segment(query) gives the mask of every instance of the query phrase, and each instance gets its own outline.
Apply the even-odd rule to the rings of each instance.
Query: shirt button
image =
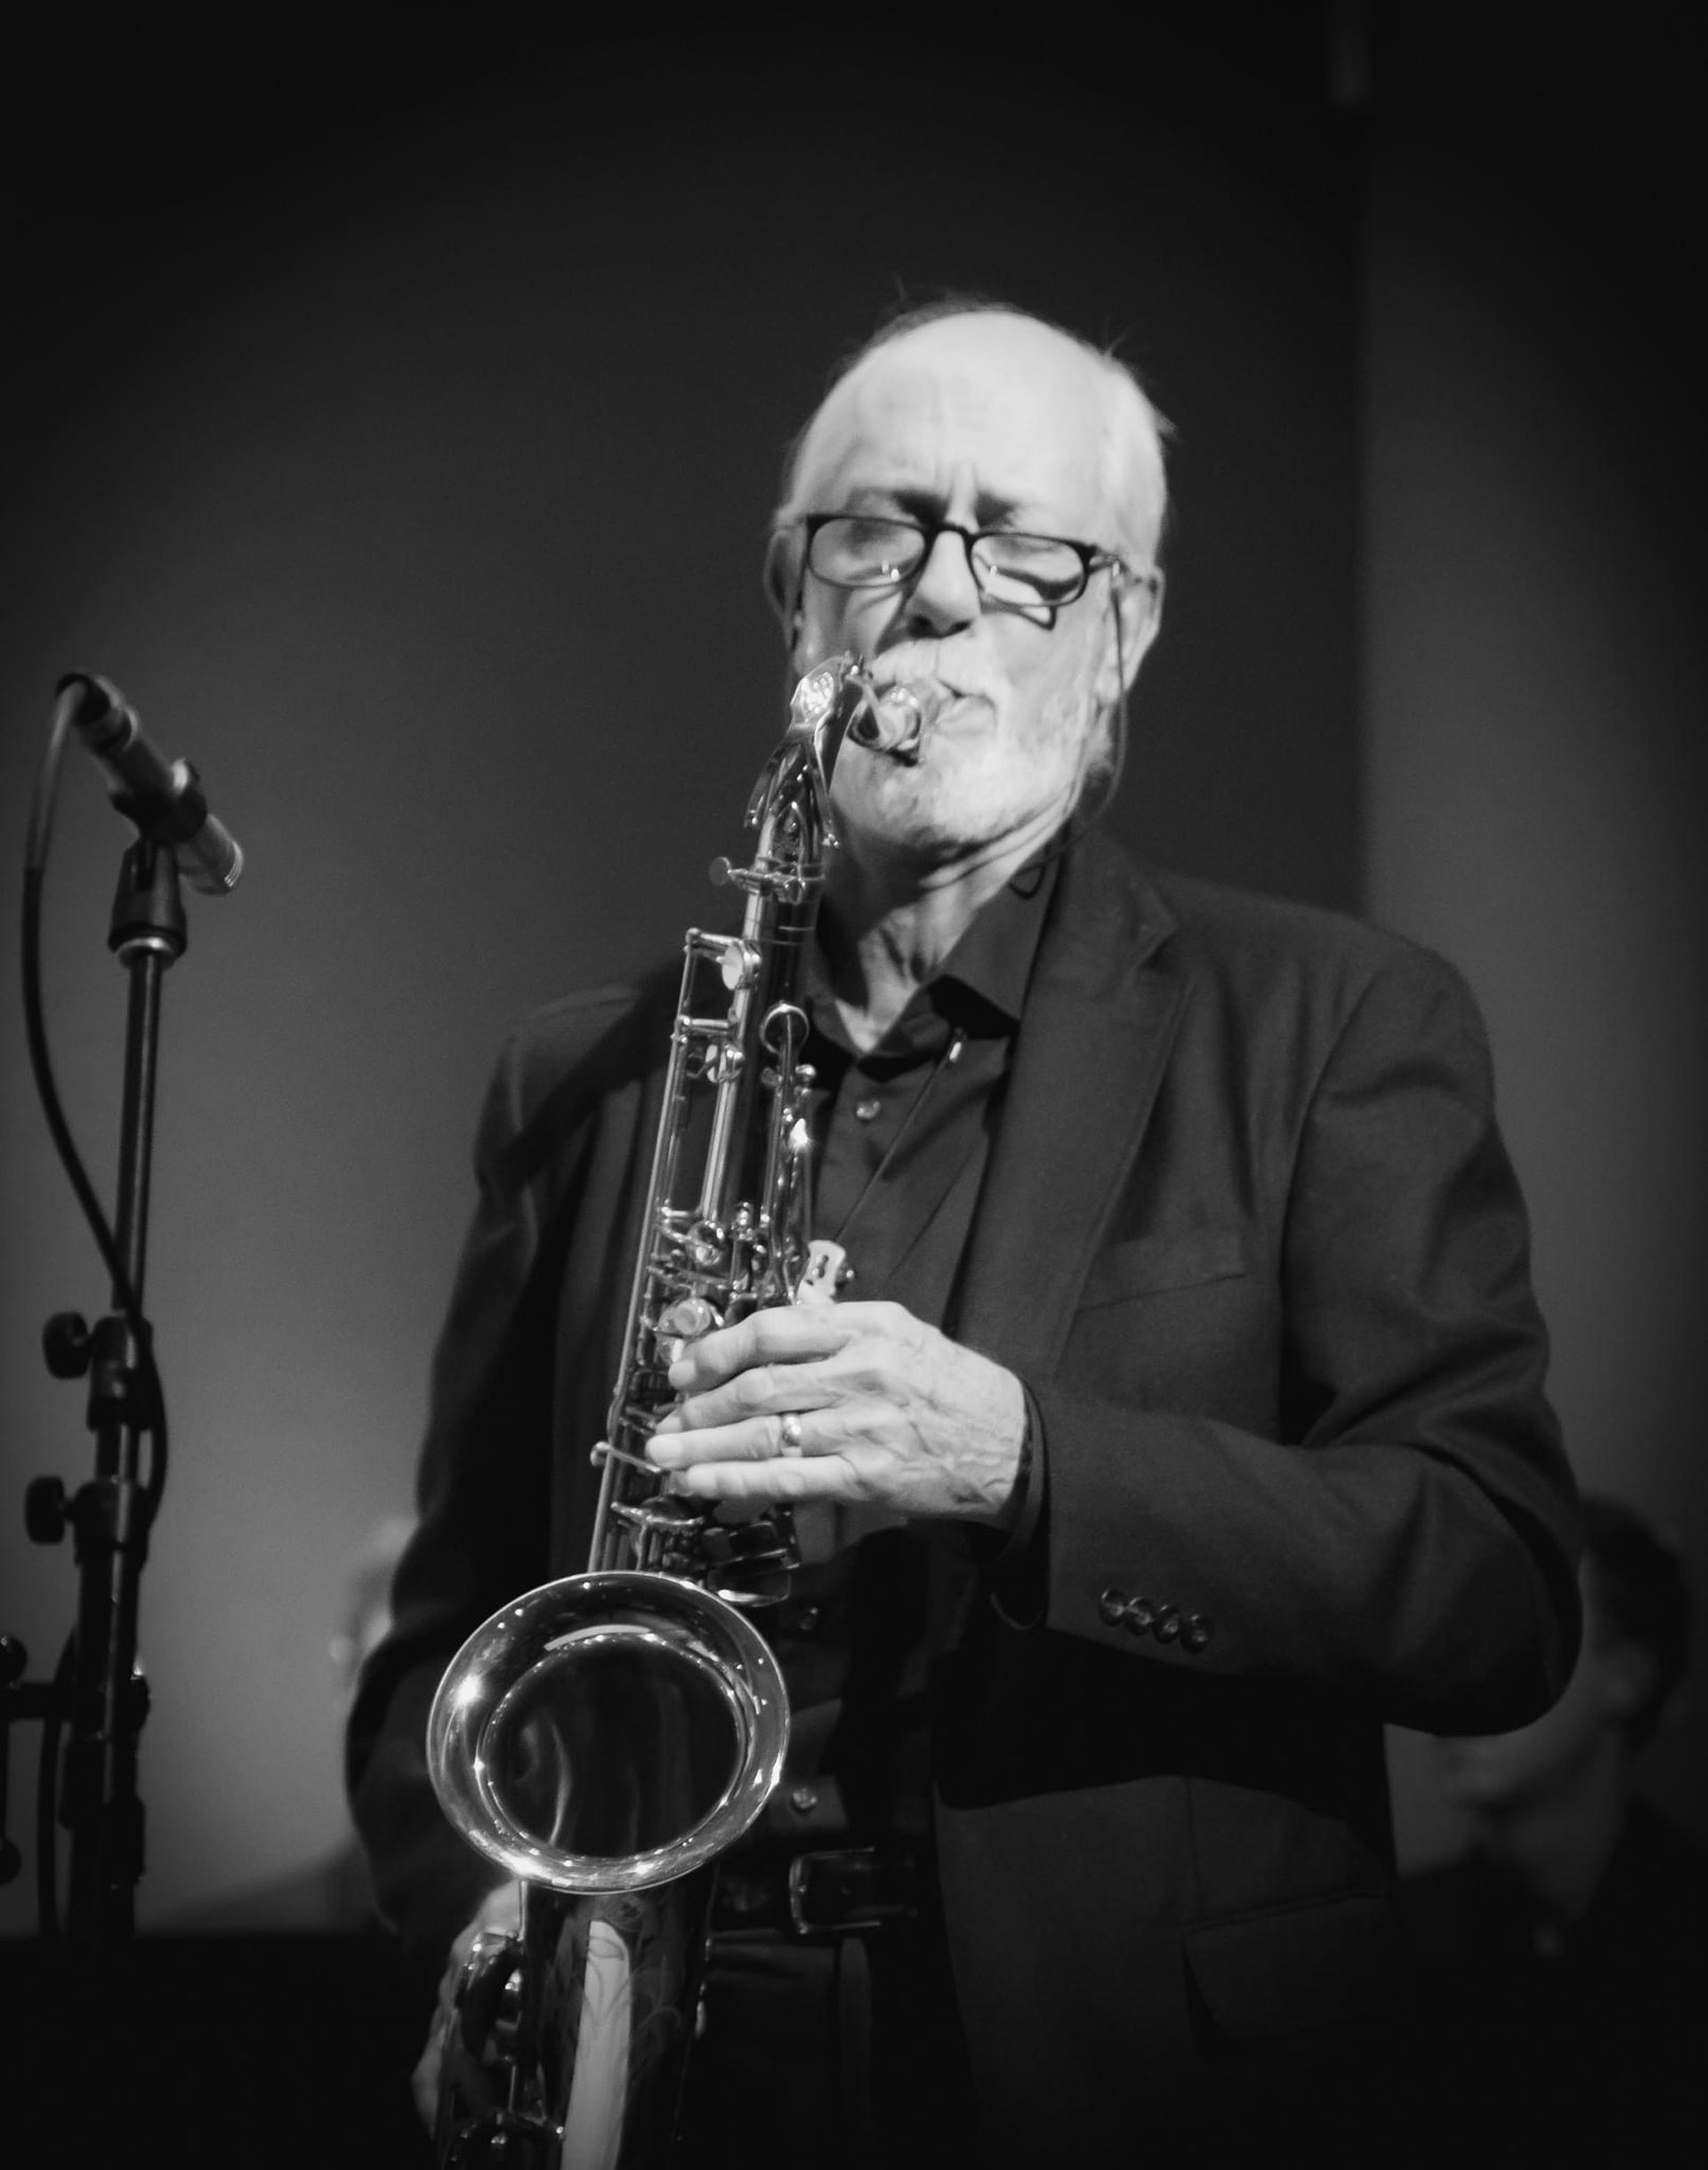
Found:
[[[855,1102],[853,1112],[857,1119],[863,1123],[868,1123],[875,1119],[881,1111],[881,1101],[874,1095],[869,1095]]]
[[[789,1623],[794,1633],[802,1636],[810,1636],[817,1630],[822,1616],[820,1609],[817,1605],[808,1604],[800,1608]]]
[[[804,1816],[809,1814],[818,1806],[818,1795],[816,1788],[808,1785],[801,1785],[794,1788],[789,1796],[791,1807],[799,1814]]]

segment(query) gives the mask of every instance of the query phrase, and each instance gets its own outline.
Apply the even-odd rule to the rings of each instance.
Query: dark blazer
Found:
[[[958,1335],[1024,1378],[1043,1421],[1047,1502],[1029,1558],[994,1567],[995,1546],[958,1529],[933,1533],[932,1731],[944,1907],[975,2076],[991,2127],[1035,2160],[1114,2149],[1222,2117],[1252,2071],[1308,2069],[1305,2045],[1339,2040],[1390,1993],[1391,1858],[1382,1722],[1454,1731],[1513,1727],[1541,1712],[1566,1679],[1577,1635],[1575,1497],[1543,1388],[1546,1340],[1528,1287],[1527,1220],[1494,1123],[1485,1036],[1460,978],[1429,952],[1339,916],[1142,871],[1095,836],[1069,851],[1040,948],[957,1303]],[[437,1674],[464,1634],[519,1590],[583,1566],[596,1480],[588,1461],[616,1371],[677,969],[642,987],[574,998],[532,1019],[505,1049],[479,1125],[479,1204],[437,1358],[418,1535],[399,1573],[396,1633],[371,1664],[350,1729],[350,1781],[384,1907],[424,1949],[442,1951],[488,1877],[441,1823],[424,1781],[420,1736]]]

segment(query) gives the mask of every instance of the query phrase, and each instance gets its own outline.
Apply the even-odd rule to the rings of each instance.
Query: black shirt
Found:
[[[820,959],[813,957],[805,999],[812,1024],[806,1056],[814,1067],[813,1132],[819,1142],[813,1232],[842,1246],[848,1264],[838,1291],[843,1301],[890,1299],[953,1335],[957,1287],[1057,867],[1054,858],[1024,869],[983,908],[937,973],[918,990],[877,1045],[862,1054],[846,1035]],[[923,1532],[877,1510],[812,1507],[796,1513],[804,1562],[771,1629],[790,1691],[793,1716],[788,1769],[767,1815],[767,1836],[796,1845],[927,1835],[930,1819],[929,1742],[925,1710],[926,1547]]]

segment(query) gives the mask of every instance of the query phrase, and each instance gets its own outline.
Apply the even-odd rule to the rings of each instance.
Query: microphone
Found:
[[[170,843],[183,875],[197,891],[214,897],[230,892],[242,872],[243,851],[230,832],[210,811],[197,771],[186,760],[166,762],[142,732],[138,718],[109,680],[82,674],[69,674],[60,680],[56,692],[73,700],[69,721],[88,751],[106,774],[109,795],[119,811],[145,835]]]

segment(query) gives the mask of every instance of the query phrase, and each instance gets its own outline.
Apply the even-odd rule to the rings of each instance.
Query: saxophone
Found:
[[[810,1162],[800,972],[815,920],[832,832],[828,786],[844,738],[914,760],[922,711],[906,687],[880,689],[845,655],[810,671],[794,688],[788,730],[754,784],[746,816],[758,842],[750,867],[714,861],[713,875],[745,892],[738,935],[689,931],[619,1373],[612,1397],[588,1569],[520,1596],[476,1629],[442,1676],[428,1721],[427,1764],[441,1808],[464,1839],[521,1884],[520,1930],[481,1932],[463,1965],[441,2059],[435,2149],[441,2166],[630,2170],[668,2161],[697,2015],[716,1860],[756,1819],[781,1775],[790,1718],[782,1673],[749,1614],[783,1596],[797,1557],[786,1507],[734,1522],[671,1494],[643,1448],[674,1397],[666,1373],[683,1345],[752,1311],[810,1295]]]

